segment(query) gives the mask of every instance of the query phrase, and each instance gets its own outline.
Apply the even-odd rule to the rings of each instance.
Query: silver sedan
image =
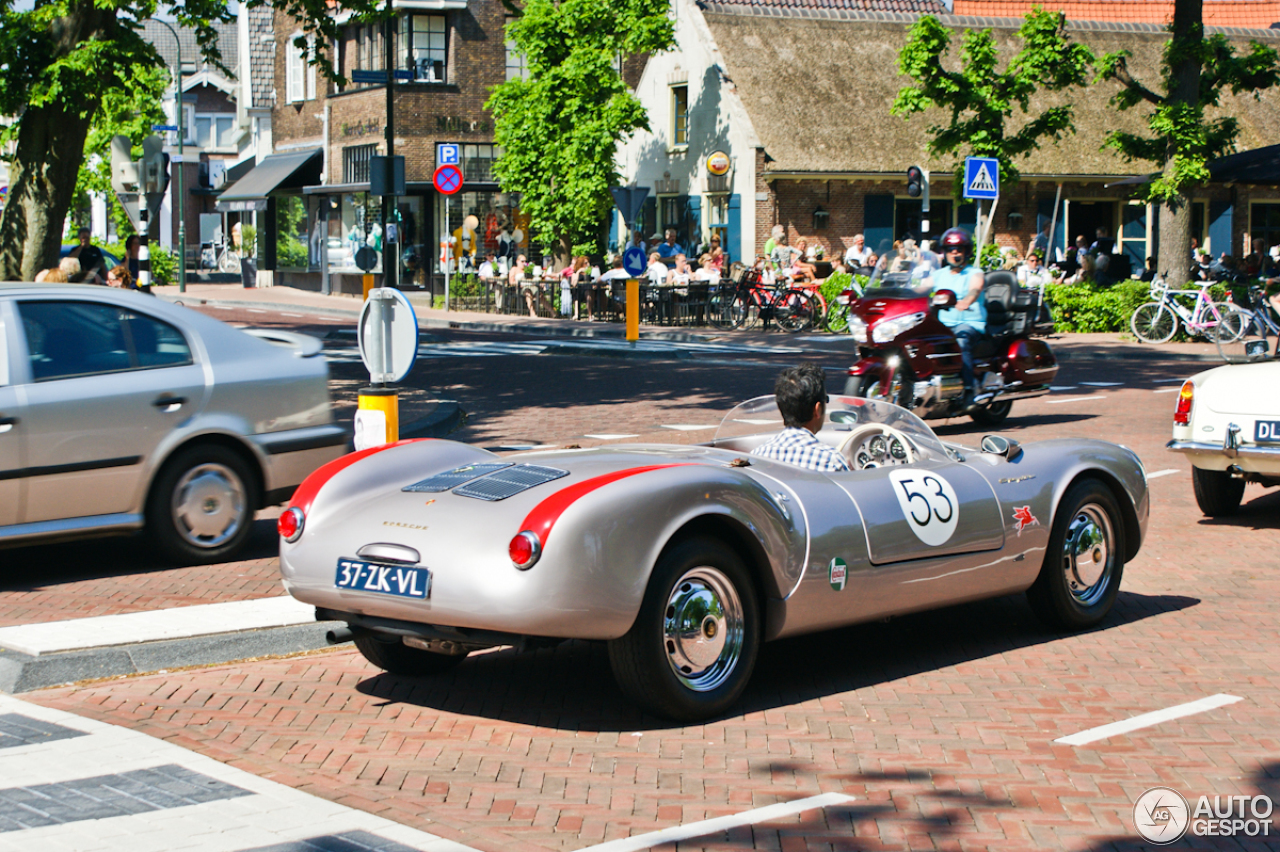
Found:
[[[346,431],[333,422],[327,384],[328,370],[316,339],[280,332],[245,332],[188,309],[134,292],[99,287],[0,284],[0,546],[144,530],[164,554],[185,564],[226,560],[245,543],[257,508],[283,501],[312,470],[342,454],[347,441]]]

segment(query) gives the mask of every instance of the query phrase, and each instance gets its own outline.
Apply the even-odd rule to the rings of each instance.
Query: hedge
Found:
[[[1152,300],[1151,283],[1129,279],[1108,287],[1101,287],[1091,284],[1050,284],[1047,289],[1047,299],[1052,309],[1056,332],[1121,332],[1130,330],[1130,320],[1137,307]],[[1210,298],[1218,302],[1225,298],[1226,287],[1219,282],[1210,287]],[[1182,302],[1191,307],[1191,297],[1186,297]],[[1195,283],[1189,283],[1186,289],[1190,289]]]

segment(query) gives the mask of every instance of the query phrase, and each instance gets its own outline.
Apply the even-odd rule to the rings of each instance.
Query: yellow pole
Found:
[[[366,273],[362,275],[363,293],[363,299],[367,301],[370,292],[374,287],[374,276],[370,273]]]
[[[382,443],[394,443],[399,440],[398,421],[398,391],[387,388],[370,388],[360,389],[358,396],[358,411],[381,412],[385,419],[385,439]]]
[[[626,341],[635,342],[638,338],[639,314],[639,279],[628,279],[626,286]]]

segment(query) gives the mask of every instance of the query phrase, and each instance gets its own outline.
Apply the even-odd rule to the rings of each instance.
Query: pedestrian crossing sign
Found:
[[[997,158],[968,157],[965,162],[965,175],[963,193],[963,197],[971,199],[992,200],[999,196],[999,166]]]

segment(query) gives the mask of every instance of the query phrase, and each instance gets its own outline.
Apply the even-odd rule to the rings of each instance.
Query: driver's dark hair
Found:
[[[783,417],[784,425],[789,428],[800,428],[812,418],[815,404],[826,399],[826,377],[824,368],[812,363],[805,363],[782,371],[775,384],[776,403]]]

